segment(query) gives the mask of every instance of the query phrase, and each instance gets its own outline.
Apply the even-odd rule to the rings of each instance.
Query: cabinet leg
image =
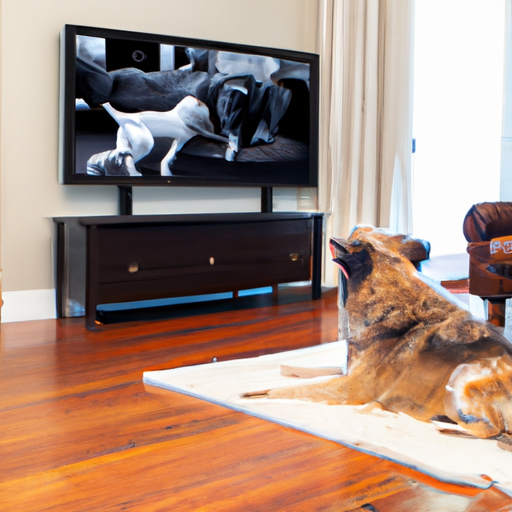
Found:
[[[488,317],[488,321],[493,324],[499,327],[505,327],[505,319],[506,299],[487,299]]]
[[[101,323],[96,321],[96,308],[91,308],[91,311],[88,310],[86,313],[85,321],[87,329],[93,331],[98,330],[99,326],[102,325]]]
[[[318,215],[313,218],[313,233],[312,256],[312,299],[315,300],[321,298],[321,281],[322,277],[321,273],[322,267],[322,246],[323,216]]]

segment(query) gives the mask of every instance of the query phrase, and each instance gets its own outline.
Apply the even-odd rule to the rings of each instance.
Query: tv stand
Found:
[[[322,214],[312,213],[246,213],[238,214],[134,215],[95,217],[54,217],[57,228],[57,259],[56,284],[58,317],[85,316],[87,329],[96,329],[96,310],[98,305],[146,300],[230,292],[243,290],[299,281],[311,281],[313,299],[319,298],[321,294]]]

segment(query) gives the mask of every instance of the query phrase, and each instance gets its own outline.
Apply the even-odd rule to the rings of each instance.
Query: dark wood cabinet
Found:
[[[94,328],[97,305],[105,304],[237,291],[292,282],[311,280],[313,299],[321,296],[321,261],[322,215],[305,213],[251,213],[247,214],[206,214],[91,217],[54,217],[57,227],[57,311],[59,317],[86,315],[87,328]]]

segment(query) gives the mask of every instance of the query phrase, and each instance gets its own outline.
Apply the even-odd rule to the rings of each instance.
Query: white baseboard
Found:
[[[57,317],[56,312],[56,293],[55,289],[45,289],[41,290],[36,290],[5,292],[1,293],[4,303],[1,309],[1,323],[47,319],[54,319]],[[101,308],[105,310],[116,310],[129,309],[137,307],[159,306],[180,303],[185,303],[200,300],[206,300],[206,297],[226,298],[227,296],[232,297],[231,293],[227,294],[214,294],[197,297],[182,297],[174,299],[168,299],[120,304],[116,304],[114,308],[109,305],[102,305]],[[240,296],[250,295],[254,293],[270,293],[273,289],[270,287],[251,290],[244,290],[240,291]]]
[[[2,323],[56,318],[56,306],[55,289],[44,289],[40,290],[32,290],[22,291],[2,292],[2,298],[4,303],[1,309],[1,321]]]

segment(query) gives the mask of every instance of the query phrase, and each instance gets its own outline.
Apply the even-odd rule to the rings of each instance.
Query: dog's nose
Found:
[[[348,242],[348,241],[342,238],[336,238],[334,237],[330,239],[330,243],[329,245],[332,256],[334,259],[337,256],[336,251],[338,251],[344,254],[347,253],[346,246]]]

